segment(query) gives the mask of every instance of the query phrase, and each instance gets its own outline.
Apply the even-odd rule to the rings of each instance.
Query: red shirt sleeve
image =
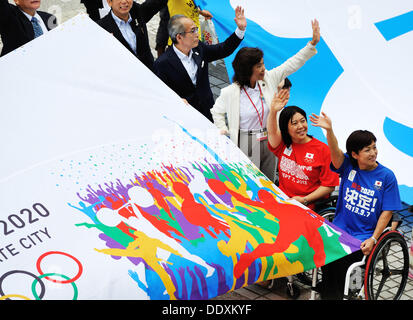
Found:
[[[268,140],[268,146],[269,150],[273,153],[278,157],[279,157],[281,153],[282,153],[285,148],[285,145],[283,141],[281,140],[280,144],[275,148],[273,148],[269,142]]]

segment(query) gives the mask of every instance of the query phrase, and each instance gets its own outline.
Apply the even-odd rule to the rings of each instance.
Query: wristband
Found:
[[[374,242],[374,244],[377,244],[377,239],[372,236],[371,237],[371,238]]]

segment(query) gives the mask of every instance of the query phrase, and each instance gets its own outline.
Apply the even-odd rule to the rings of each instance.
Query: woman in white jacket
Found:
[[[315,45],[320,41],[320,31],[318,21],[312,20],[313,38],[307,45],[296,54],[281,65],[269,71],[264,68],[263,53],[260,49],[247,47],[239,50],[232,64],[234,69],[234,82],[222,90],[211,111],[215,125],[221,130],[221,134],[226,134],[270,180],[274,181],[276,161],[274,154],[267,148],[267,140],[266,121],[273,96],[278,92],[278,87],[283,84],[285,78],[299,69],[309,59],[316,54]],[[226,123],[227,117],[228,127]]]

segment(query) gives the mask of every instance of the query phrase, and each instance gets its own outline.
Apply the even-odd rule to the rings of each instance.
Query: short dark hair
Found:
[[[348,155],[353,166],[353,167],[358,168],[358,164],[357,160],[352,157],[352,152],[359,153],[359,151],[368,146],[372,143],[377,141],[377,140],[373,133],[369,131],[365,130],[357,130],[353,132],[352,132],[348,138],[347,137],[346,146],[346,152]]]
[[[182,24],[182,19],[187,18],[185,15],[178,14],[171,17],[168,23],[167,30],[168,28],[168,33],[172,41],[172,43],[177,44],[177,38],[176,40],[177,35],[182,33],[185,32],[185,27],[183,23]]]
[[[279,126],[283,142],[289,148],[292,143],[292,139],[288,131],[288,124],[296,113],[300,113],[307,120],[306,112],[304,110],[297,106],[288,106],[283,109],[280,114],[279,119]]]
[[[234,71],[233,81],[237,83],[241,87],[246,86],[250,86],[250,79],[252,74],[253,66],[260,62],[264,55],[262,50],[258,48],[244,47],[239,50],[236,55],[232,63]]]

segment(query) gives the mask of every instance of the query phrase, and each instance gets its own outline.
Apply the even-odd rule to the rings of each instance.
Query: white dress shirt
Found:
[[[198,67],[197,66],[194,59],[192,59],[193,52],[191,48],[188,56],[186,55],[178,49],[173,44],[173,49],[182,63],[188,74],[193,84],[196,85],[196,75]]]
[[[173,45],[173,48],[175,52],[185,68],[193,84],[196,85],[196,76],[198,68],[197,64],[195,62],[192,58],[192,53],[193,55],[192,48],[190,51],[188,56],[183,53]],[[243,39],[245,33],[246,32],[241,30],[237,27],[235,31],[235,33],[239,39]]]
[[[266,128],[266,121],[269,113],[269,109],[265,101],[265,99],[261,98],[260,92],[257,80],[255,88],[252,88],[244,86],[247,93],[247,95],[244,90],[245,89],[241,89],[240,94],[240,119],[239,128],[242,130],[253,130],[257,129]],[[260,120],[261,118],[262,124],[262,128]],[[253,103],[252,105],[251,100]],[[261,90],[262,93],[262,87]]]
[[[111,11],[112,16],[123,36],[130,46],[135,54],[137,53],[137,49],[136,36],[131,27],[130,23],[132,20],[131,16],[129,14],[129,18],[127,22],[119,18]]]

